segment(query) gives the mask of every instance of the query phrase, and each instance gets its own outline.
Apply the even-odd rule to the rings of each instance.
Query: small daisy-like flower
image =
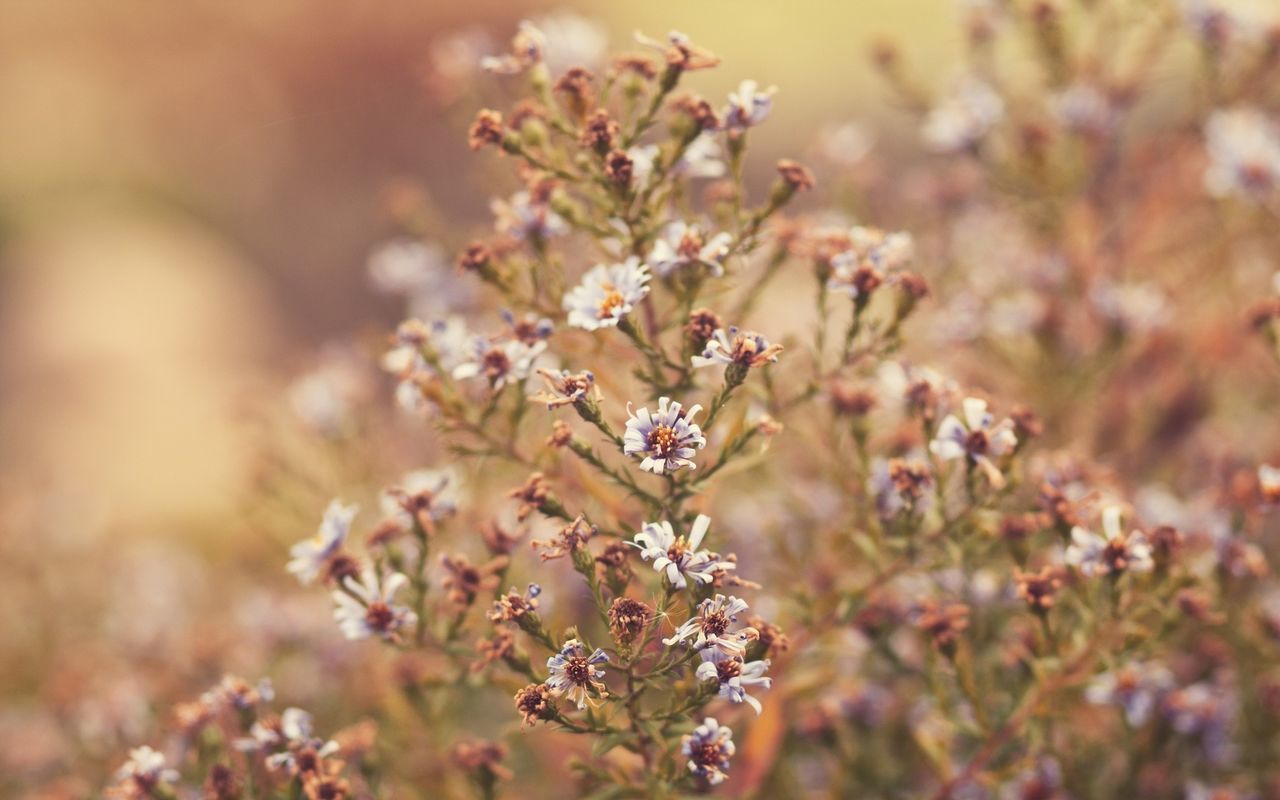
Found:
[[[633,411],[630,402],[627,407],[629,416],[625,426],[623,451],[625,455],[641,457],[640,469],[658,474],[675,471],[683,467],[695,468],[692,458],[697,450],[706,446],[706,440],[699,426],[691,421],[702,409],[697,403],[686,411],[680,403],[661,396],[656,413],[651,413],[645,406]]]
[[[270,702],[275,696],[274,688],[270,680],[266,678],[261,679],[254,685],[239,677],[229,674],[224,676],[218,685],[201,696],[201,701],[210,706],[227,705],[237,710],[243,711]]]
[[[1121,508],[1110,506],[1103,510],[1102,520],[1105,537],[1078,525],[1072,528],[1071,534],[1072,544],[1067,547],[1065,555],[1066,562],[1076,567],[1087,577],[1125,572],[1145,572],[1153,570],[1152,548],[1145,533],[1135,530],[1127,534],[1123,529]]]
[[[1263,464],[1258,467],[1257,476],[1260,494],[1264,502],[1269,505],[1275,505],[1280,504],[1280,468],[1267,464]]]
[[[549,201],[549,190],[538,186],[533,190],[522,190],[515,193],[507,200],[494,199],[489,206],[495,217],[495,227],[498,232],[521,241],[533,239],[541,240],[564,234],[569,229],[563,218],[550,208]]]
[[[522,382],[528,377],[536,360],[546,348],[546,341],[537,341],[532,344],[516,339],[495,342],[482,336],[474,341],[473,358],[455,367],[451,375],[458,380],[483,376],[495,391],[504,388],[508,382]]]
[[[410,528],[416,523],[428,534],[434,534],[437,522],[456,513],[456,504],[453,498],[453,489],[456,481],[454,471],[447,469],[438,470],[423,469],[411,471],[403,476],[399,486],[387,488],[382,495],[381,504],[384,515],[400,529]]]
[[[849,248],[830,257],[832,271],[828,281],[828,288],[845,291],[852,299],[865,299],[884,282],[886,274],[904,267],[911,262],[914,252],[913,238],[906,232],[887,232],[874,228],[858,226],[849,231]]]
[[[367,568],[362,572],[360,580],[349,577],[343,581],[344,591],[336,591],[332,593],[336,604],[334,616],[346,638],[356,640],[377,636],[392,642],[398,641],[400,631],[417,624],[417,616],[409,607],[394,605],[395,594],[408,583],[408,578],[400,573],[393,573],[380,579],[374,568]]]
[[[923,124],[921,132],[925,141],[931,148],[944,153],[954,153],[969,149],[977,145],[986,134],[1004,116],[1004,103],[1002,97],[986,83],[974,77],[969,77],[961,81],[951,96],[945,98],[929,112]]]
[[[581,283],[565,295],[563,306],[568,313],[567,320],[569,325],[587,330],[616,326],[649,292],[648,282],[650,278],[649,269],[636,257],[632,256],[623,262],[612,264],[599,264],[584,275]]]
[[[883,519],[890,519],[905,511],[916,513],[926,512],[933,505],[933,494],[929,491],[933,485],[933,476],[927,464],[922,461],[910,461],[899,458],[888,459],[878,458],[872,462],[871,475],[868,480],[868,488],[875,498],[877,511]]]
[[[780,345],[770,343],[762,334],[746,331],[741,331],[736,327],[731,327],[727,330],[718,328],[706,343],[701,356],[693,356],[691,360],[695,368],[718,365],[732,366],[737,365],[743,368],[757,367],[777,361],[778,355],[784,348]]]
[[[518,26],[517,32],[512,39],[509,52],[499,56],[487,56],[481,59],[481,67],[485,70],[496,74],[513,75],[524,71],[534,65],[542,62],[547,46],[547,36],[529,20],[522,20]]]
[[[715,718],[707,717],[692,733],[682,738],[681,752],[687,759],[687,767],[696,777],[710,785],[717,785],[726,779],[731,760],[735,752],[731,729],[726,726],[719,725]]]
[[[130,757],[117,772],[116,778],[126,796],[149,797],[153,796],[154,791],[164,785],[177,782],[180,778],[179,773],[175,770],[166,766],[166,759],[164,755],[148,746],[141,746],[130,751]]]
[[[765,690],[771,687],[772,679],[764,675],[771,663],[767,660],[745,662],[741,655],[731,655],[718,648],[708,648],[701,651],[702,662],[696,670],[696,677],[703,682],[715,680],[719,686],[718,693],[720,697],[736,704],[745,702],[759,715],[762,711],[762,705],[757,699],[749,694],[748,690],[758,687]]]
[[[554,696],[565,696],[582,711],[591,700],[591,693],[604,697],[608,692],[602,680],[606,672],[595,665],[609,661],[608,655],[598,648],[588,656],[585,646],[575,638],[564,643],[559,653],[550,657],[546,663],[550,674],[544,684]]]
[[[694,179],[713,179],[723,177],[727,170],[719,141],[710,133],[704,132],[693,140],[669,171],[673,176]]]
[[[507,326],[506,336],[532,346],[550,337],[554,331],[554,324],[549,318],[539,316],[533,313],[527,313],[519,317],[509,310],[504,309],[500,314]]]
[[[736,565],[731,561],[722,560],[718,554],[700,548],[711,521],[706,515],[699,515],[693,524],[689,537],[677,537],[670,522],[646,523],[641,531],[635,534],[632,544],[641,549],[641,556],[645,561],[652,560],[655,571],[664,572],[669,583],[676,588],[685,588],[689,577],[702,584],[711,583],[719,572],[735,569]]]
[[[536,583],[529,583],[525,592],[521,595],[515,587],[511,588],[508,593],[495,601],[492,608],[486,615],[489,620],[496,623],[510,621],[517,621],[526,615],[536,612],[539,604],[538,597],[541,593],[541,587]]]
[[[984,400],[970,397],[962,402],[964,422],[954,415],[949,415],[943,419],[930,446],[930,451],[943,460],[965,459],[980,468],[993,488],[1002,488],[1006,480],[992,459],[1000,457],[1012,451],[1017,443],[1012,421],[1006,419],[996,424]]]
[[[1205,185],[1210,194],[1219,197],[1234,195],[1250,200],[1266,199],[1280,190],[1280,128],[1260,110],[1248,108],[1213,111],[1205,125],[1206,146],[1211,161],[1205,173]]]
[[[660,237],[655,241],[648,257],[648,262],[659,278],[665,278],[682,269],[698,266],[704,266],[711,275],[717,277],[723,275],[723,261],[727,256],[733,239],[730,234],[722,232],[708,239],[699,227],[680,220],[667,223]]]
[[[567,370],[554,371],[542,367],[536,371],[543,379],[547,390],[530,396],[530,400],[545,403],[549,411],[567,405],[573,405],[584,399],[598,400],[600,395],[592,372],[573,373]]]
[[[291,558],[286,567],[287,571],[296,576],[302,584],[309,584],[315,581],[327,564],[341,549],[347,538],[353,518],[358,510],[358,505],[345,505],[335,498],[327,507],[320,525],[315,535],[292,546],[290,552]]]
[[[1085,689],[1084,696],[1089,703],[1096,705],[1116,705],[1123,709],[1126,719],[1131,726],[1136,727],[1146,723],[1161,697],[1173,687],[1173,677],[1169,670],[1161,665],[1138,662],[1133,662],[1115,671],[1101,674],[1095,677]]]
[[[738,616],[748,609],[748,604],[739,598],[717,594],[712,598],[704,599],[697,608],[697,613],[677,628],[671,637],[663,640],[664,645],[673,646],[682,642],[700,651],[709,648],[716,648],[728,655],[742,656],[748,644],[760,636],[754,628],[747,627],[736,631],[729,630],[738,622]]]
[[[764,121],[771,111],[773,95],[777,92],[776,86],[761,90],[757,82],[750,80],[743,80],[735,93],[730,93],[728,106],[724,110],[722,114],[724,130],[734,133],[740,133]]]

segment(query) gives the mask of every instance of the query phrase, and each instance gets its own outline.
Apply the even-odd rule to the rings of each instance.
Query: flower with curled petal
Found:
[[[623,437],[623,451],[626,455],[641,458],[640,469],[658,474],[668,473],[684,467],[695,468],[692,458],[697,450],[706,446],[706,440],[699,426],[691,421],[702,409],[697,403],[686,411],[679,402],[672,401],[667,397],[660,397],[656,412],[651,413],[645,406],[633,411],[630,402],[627,407],[629,415]]]
[[[717,554],[700,548],[711,521],[707,515],[698,515],[692,526],[688,537],[677,537],[670,522],[666,521],[645,523],[642,530],[635,534],[632,545],[640,549],[642,560],[652,560],[655,571],[664,573],[670,585],[676,588],[685,588],[689,577],[701,584],[711,583],[718,574],[737,567],[732,561],[724,560]]]
[[[761,334],[749,331],[741,331],[735,326],[728,329],[717,329],[706,343],[702,355],[691,357],[692,365],[696,368],[718,365],[730,366],[737,365],[745,368],[758,367],[778,360],[778,355],[783,349],[782,345],[772,344]]]
[[[732,240],[731,234],[722,232],[708,238],[699,227],[681,220],[675,220],[666,225],[661,235],[654,243],[647,260],[658,277],[665,278],[684,268],[703,266],[713,276],[720,276],[724,274],[723,261],[728,256]]]
[[[401,631],[417,624],[417,616],[409,607],[395,605],[393,601],[397,592],[409,582],[407,577],[400,573],[392,573],[380,579],[374,568],[366,568],[358,581],[351,577],[344,578],[342,591],[333,591],[333,598],[336,604],[334,616],[346,639],[357,640],[378,636],[390,642],[399,641]]]
[[[754,628],[748,627],[735,631],[729,630],[738,620],[738,616],[748,609],[748,604],[739,598],[717,594],[699,603],[697,612],[676,629],[672,636],[663,640],[664,645],[672,646],[683,642],[700,651],[709,648],[716,648],[728,655],[742,655],[750,642],[756,640],[759,634]]]
[[[767,689],[771,687],[772,679],[764,675],[771,663],[767,660],[745,662],[741,655],[730,655],[717,648],[709,648],[701,651],[702,662],[696,670],[696,677],[703,682],[714,681],[718,682],[718,693],[720,697],[736,704],[745,702],[759,715],[762,711],[761,703],[747,691],[756,687]]]
[[[1123,528],[1121,509],[1115,505],[1104,509],[1102,517],[1104,537],[1077,525],[1071,531],[1072,544],[1067,547],[1065,557],[1066,563],[1076,566],[1085,577],[1126,572],[1147,572],[1153,570],[1152,548],[1145,533],[1135,530],[1126,534]]]
[[[777,90],[776,86],[760,90],[758,83],[752,80],[743,80],[736,91],[729,95],[729,103],[722,114],[724,128],[731,133],[741,133],[765,120],[772,109],[772,99]]]

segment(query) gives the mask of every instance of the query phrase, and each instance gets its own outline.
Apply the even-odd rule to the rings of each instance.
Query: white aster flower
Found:
[[[493,73],[509,75],[517,74],[533,66],[542,62],[547,46],[547,37],[538,27],[528,20],[522,20],[518,25],[517,32],[512,40],[509,53],[497,56],[487,56],[482,58],[480,62],[482,69]]]
[[[1236,195],[1242,198],[1256,201],[1272,197],[1280,187],[1280,131],[1273,120],[1259,110],[1250,107],[1213,111],[1205,125],[1206,147],[1211,161],[1205,173],[1205,186],[1210,194],[1217,197]]]
[[[598,648],[588,656],[585,646],[577,639],[569,639],[562,647],[560,652],[547,659],[549,675],[544,684],[555,696],[565,696],[582,711],[589,702],[595,704],[591,693],[602,696],[608,693],[602,680],[606,672],[595,665],[609,661],[608,655]]]
[[[562,72],[572,67],[597,68],[602,62],[608,49],[608,28],[599,21],[566,9],[562,9],[533,18],[532,25],[543,34],[543,58],[549,70],[554,74]]]
[[[362,573],[359,582],[352,577],[345,578],[343,584],[344,590],[334,591],[332,595],[336,605],[334,616],[346,639],[357,640],[378,636],[388,641],[399,641],[401,631],[417,624],[417,616],[410,608],[393,604],[394,598],[398,591],[409,583],[408,577],[400,573],[392,573],[380,579],[373,567],[367,567]]]
[[[676,219],[665,226],[660,237],[655,241],[648,257],[648,263],[660,278],[665,278],[684,268],[703,266],[713,276],[723,276],[723,260],[727,257],[732,241],[732,236],[724,231],[709,238],[699,227]]]
[[[640,469],[658,474],[675,471],[683,467],[696,468],[692,460],[696,450],[705,447],[706,441],[699,426],[691,421],[702,409],[697,403],[686,411],[680,403],[661,396],[656,413],[651,413],[645,406],[633,411],[630,402],[627,407],[629,416],[625,426],[623,451],[627,456],[641,457]]]
[[[1067,563],[1077,567],[1084,576],[1091,577],[1127,571],[1144,572],[1153,570],[1152,547],[1143,531],[1135,530],[1126,535],[1123,528],[1121,508],[1109,505],[1103,511],[1102,520],[1105,537],[1077,525],[1071,531],[1072,544],[1067,547],[1065,557]]]
[[[1138,662],[1133,662],[1115,671],[1101,674],[1095,677],[1085,689],[1084,696],[1089,703],[1096,705],[1115,705],[1123,709],[1127,722],[1134,727],[1141,726],[1147,721],[1162,695],[1173,687],[1173,675],[1163,665]]]
[[[523,382],[531,373],[537,359],[547,347],[545,340],[530,344],[515,338],[496,342],[484,337],[477,337],[473,344],[473,358],[455,367],[451,374],[455,379],[460,380],[483,376],[494,390],[501,390],[509,382]]]
[[[719,686],[718,693],[720,697],[736,704],[745,702],[759,715],[762,710],[761,703],[747,691],[757,687],[764,689],[770,688],[772,680],[764,675],[771,663],[767,660],[745,662],[741,656],[726,654],[723,650],[716,648],[709,648],[701,651],[702,662],[696,670],[696,677],[701,681],[716,681]]]
[[[886,274],[900,269],[909,264],[914,256],[914,243],[910,234],[903,232],[886,232],[872,227],[856,226],[850,230],[849,238],[851,245],[849,249],[836,254],[831,259],[832,272],[828,280],[828,288],[847,292],[853,300],[870,292],[880,284]]]
[[[988,84],[971,76],[962,80],[952,94],[945,98],[928,113],[922,127],[922,137],[931,148],[944,153],[954,153],[973,148],[1004,115],[1004,102],[1000,95]]]
[[[648,293],[649,269],[636,257],[632,256],[622,263],[598,265],[584,275],[581,283],[565,295],[563,306],[568,313],[567,320],[569,325],[587,330],[616,326]]]
[[[722,114],[724,127],[727,131],[740,133],[764,121],[771,111],[773,95],[778,91],[776,86],[761,91],[757,82],[750,80],[743,80],[736,92],[729,94],[729,103]]]
[[[669,584],[676,588],[686,588],[688,577],[699,583],[711,583],[719,572],[735,569],[736,565],[731,561],[722,560],[718,554],[700,548],[711,521],[707,515],[698,515],[692,526],[688,537],[677,537],[671,523],[667,521],[645,523],[642,530],[635,534],[632,545],[639,548],[644,561],[652,560],[655,571],[664,573]]]
[[[408,472],[401,479],[398,486],[386,488],[380,498],[381,509],[387,519],[394,520],[401,529],[409,529],[416,522],[428,534],[433,533],[437,522],[456,513],[459,481],[457,472],[451,468],[439,469],[421,469]]]
[[[949,415],[943,419],[930,446],[930,452],[944,460],[966,459],[981,470],[993,488],[1002,488],[1005,483],[1004,477],[992,459],[1000,457],[1012,451],[1017,443],[1012,421],[1006,419],[996,424],[984,400],[970,397],[962,402],[964,422],[954,415]]]
[[[695,179],[713,179],[723,177],[727,170],[723,157],[723,151],[718,139],[710,132],[702,132],[686,148],[681,156],[669,170],[673,176]]]
[[[490,208],[495,217],[495,227],[498,232],[521,241],[546,239],[567,233],[568,227],[563,218],[553,210],[541,192],[535,194],[525,189],[515,193],[507,200],[495,199],[491,201]]]
[[[681,752],[687,759],[687,767],[696,777],[710,785],[720,784],[726,779],[731,760],[735,752],[731,729],[718,723],[715,718],[707,717],[692,733],[682,738]]]
[[[750,642],[758,639],[759,633],[753,628],[747,627],[736,631],[730,630],[737,622],[739,616],[748,609],[748,604],[739,598],[717,594],[712,598],[705,599],[698,605],[697,612],[676,629],[672,636],[663,640],[664,645],[671,646],[684,642],[700,651],[709,648],[716,648],[728,655],[742,655]]]
[[[117,781],[131,781],[146,796],[152,796],[152,790],[163,784],[171,784],[177,782],[180,777],[178,771],[166,767],[166,759],[164,755],[148,746],[141,746],[130,751],[130,757],[121,767],[116,774]]]
[[[397,239],[379,246],[370,256],[367,265],[370,282],[377,291],[387,294],[410,296],[438,289],[445,283],[452,273],[448,259],[443,249],[436,244],[407,239]]]
[[[357,505],[345,505],[335,498],[327,507],[317,532],[311,537],[293,545],[290,551],[291,558],[286,567],[287,571],[296,576],[303,585],[313,583],[330,559],[341,549],[347,538],[353,518],[359,509]]]

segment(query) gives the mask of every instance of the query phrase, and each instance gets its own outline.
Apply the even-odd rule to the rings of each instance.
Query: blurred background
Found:
[[[501,52],[520,18],[572,10],[596,20],[614,48],[631,49],[635,29],[657,37],[678,28],[722,56],[727,69],[697,76],[696,87],[718,99],[744,75],[780,85],[782,114],[757,137],[760,169],[805,142],[822,122],[875,113],[885,99],[865,56],[874,35],[892,33],[938,63],[954,54],[960,38],[949,0],[876,0],[834,5],[823,0],[543,4],[490,0],[460,4],[415,0],[356,3],[304,0],[92,3],[6,3],[0,33],[0,574],[0,793],[73,796],[87,792],[150,727],[163,704],[227,668],[259,669],[253,645],[236,639],[230,617],[252,613],[257,582],[282,583],[280,573],[253,574],[282,564],[288,539],[263,540],[269,526],[247,511],[267,471],[294,467],[264,464],[268,428],[287,403],[288,386],[330,342],[377,341],[402,316],[402,305],[371,288],[364,265],[371,251],[395,231],[396,197],[410,196],[451,249],[465,242],[461,232],[487,224],[487,198],[472,177],[485,161],[468,154],[464,128],[482,99],[467,93],[476,54]],[[306,478],[318,498],[357,477],[347,457],[345,465]],[[329,626],[322,596],[303,613],[280,623]],[[319,505],[297,512],[310,525]]]

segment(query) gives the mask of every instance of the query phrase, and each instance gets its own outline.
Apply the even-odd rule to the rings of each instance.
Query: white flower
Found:
[[[163,783],[175,783],[180,777],[176,770],[166,767],[166,759],[164,755],[148,746],[141,746],[130,751],[130,757],[117,772],[116,779],[122,781],[131,780],[149,796],[152,788]]]
[[[874,145],[875,137],[868,127],[856,121],[847,121],[826,126],[820,131],[817,142],[817,150],[822,157],[838,166],[848,169],[858,165],[869,153]]]
[[[772,98],[778,89],[774,86],[761,91],[757,83],[751,80],[743,80],[737,91],[729,94],[729,103],[723,113],[723,124],[725,129],[732,132],[743,132],[748,128],[760,124],[768,115],[772,106]]]
[[[717,594],[712,598],[705,599],[698,605],[697,612],[676,629],[672,636],[663,640],[664,645],[671,646],[683,642],[699,650],[715,647],[728,655],[743,655],[749,642],[758,638],[758,632],[751,628],[734,631],[729,630],[738,620],[738,616],[748,609],[748,604],[739,598]]]
[[[352,577],[344,578],[343,585],[346,591],[334,591],[332,595],[336,605],[334,616],[346,639],[357,640],[378,636],[389,641],[398,641],[400,631],[417,624],[417,615],[407,607],[394,605],[393,601],[397,592],[410,582],[402,573],[393,573],[380,579],[373,567],[364,569],[358,582]]]
[[[1146,722],[1161,696],[1173,686],[1173,675],[1162,665],[1133,662],[1116,671],[1104,673],[1094,678],[1086,688],[1084,696],[1089,703],[1097,705],[1117,705],[1124,710],[1126,719],[1131,726],[1140,726]]]
[[[1280,504],[1280,468],[1266,464],[1260,464],[1257,471],[1257,477],[1261,494],[1265,503],[1272,504]]]
[[[632,185],[639,187],[645,186],[653,172],[654,164],[660,153],[658,145],[637,145],[627,149],[626,154],[631,161],[632,179]]]
[[[547,39],[544,33],[529,20],[522,20],[518,25],[517,32],[512,40],[509,53],[498,56],[487,56],[481,59],[481,67],[486,71],[508,75],[517,74],[541,62],[547,47]]]
[[[678,177],[714,179],[722,177],[727,171],[723,158],[722,148],[717,138],[709,132],[702,132],[686,148],[681,156],[671,168],[669,173]]]
[[[562,9],[533,18],[532,23],[543,35],[543,58],[549,70],[554,74],[562,72],[572,67],[595,68],[601,63],[608,49],[608,28],[598,21],[566,9]]]
[[[1258,200],[1270,197],[1280,188],[1280,132],[1274,122],[1261,111],[1250,107],[1213,111],[1205,125],[1206,146],[1211,161],[1205,173],[1205,184],[1209,193],[1217,197],[1236,195],[1246,199]]]
[[[1102,136],[1110,133],[1115,127],[1118,116],[1116,106],[1110,97],[1093,83],[1085,82],[1076,82],[1052,96],[1050,100],[1053,112],[1065,127],[1076,133],[1093,136]]]
[[[736,704],[745,702],[759,715],[762,710],[761,702],[747,692],[755,687],[767,689],[771,686],[772,679],[764,676],[770,665],[768,660],[745,662],[741,656],[726,654],[722,649],[710,648],[700,651],[703,662],[696,670],[696,677],[701,681],[717,681],[719,686],[718,693],[720,697]]]
[[[828,280],[828,288],[846,291],[851,298],[857,298],[867,285],[865,281],[865,273],[870,269],[877,278],[871,288],[879,284],[885,273],[899,269],[909,264],[914,256],[914,243],[910,234],[903,232],[888,233],[875,228],[855,226],[850,231],[851,248],[831,257],[832,273]]]
[[[704,347],[702,355],[692,356],[691,361],[694,368],[719,365],[727,366],[736,364],[748,368],[778,361],[778,354],[783,349],[781,345],[772,344],[761,334],[749,331],[741,332],[737,327],[731,327],[727,330],[717,328]]]
[[[731,759],[735,753],[735,746],[732,740],[732,730],[726,726],[719,725],[715,718],[708,717],[689,735],[682,737],[681,752],[687,759],[687,767],[696,777],[710,785],[717,785],[726,779]]]
[[[568,313],[567,320],[569,325],[587,330],[616,326],[648,293],[649,269],[636,257],[632,256],[622,263],[598,265],[584,275],[581,283],[565,295],[563,306]]]
[[[1168,304],[1163,292],[1152,283],[1139,283],[1117,284],[1101,278],[1093,284],[1089,297],[1097,311],[1117,328],[1123,331],[1142,333],[1158,327],[1168,315]]]
[[[1084,576],[1091,577],[1126,571],[1145,572],[1153,570],[1152,549],[1145,533],[1135,530],[1126,535],[1123,529],[1121,508],[1115,506],[1109,506],[1104,509],[1102,517],[1105,537],[1076,525],[1071,532],[1072,544],[1066,549],[1065,558],[1067,563],[1077,567]]]
[[[648,257],[648,262],[659,277],[664,278],[683,268],[704,266],[712,276],[723,276],[723,260],[727,257],[733,238],[729,233],[722,232],[708,239],[697,225],[691,225],[681,220],[675,220],[664,227],[662,234],[654,243]]]
[[[458,365],[451,374],[454,378],[460,380],[483,376],[494,390],[500,390],[509,382],[522,382],[529,376],[537,359],[546,348],[546,341],[536,341],[532,345],[517,339],[495,342],[483,337],[477,337],[473,343],[474,353],[473,358]]]
[[[642,457],[640,469],[658,474],[675,471],[682,467],[697,468],[692,459],[696,451],[706,446],[706,440],[699,426],[691,421],[702,409],[697,403],[686,411],[680,403],[661,396],[656,413],[651,414],[645,406],[633,411],[630,402],[627,407],[629,415],[624,432],[624,455]]]
[[[935,150],[946,153],[955,153],[975,146],[1004,115],[1004,104],[1000,95],[986,83],[974,77],[969,77],[962,80],[952,94],[935,106],[927,115],[922,128],[922,135],[926,143]]]
[[[1001,489],[1005,483],[1004,477],[992,460],[1012,451],[1017,443],[1012,421],[1006,419],[996,424],[993,416],[987,410],[987,403],[981,399],[969,397],[963,400],[963,422],[954,415],[949,415],[943,419],[930,446],[930,451],[943,460],[966,459],[982,470],[992,487]]]
[[[569,229],[562,217],[550,208],[546,198],[526,190],[515,192],[508,200],[495,199],[491,201],[490,208],[495,217],[495,227],[498,232],[522,241],[530,239],[545,239],[563,234]]]
[[[406,239],[401,239],[385,243],[376,249],[369,258],[367,268],[371,283],[376,290],[383,293],[410,296],[437,289],[449,278],[452,272],[445,253],[439,245]]]
[[[559,653],[549,657],[546,664],[550,674],[544,684],[556,696],[565,696],[582,711],[591,700],[591,692],[602,695],[606,693],[606,687],[602,680],[606,672],[595,665],[609,661],[608,655],[598,648],[588,656],[584,645],[575,638],[564,643]]]
[[[383,514],[389,519],[394,520],[401,529],[411,528],[416,521],[428,535],[434,531],[436,522],[456,514],[459,479],[456,471],[450,468],[440,469],[421,469],[408,472],[401,479],[398,486],[388,488],[381,494],[380,503]]]
[[[871,474],[868,480],[868,489],[875,498],[877,511],[883,519],[890,519],[907,510],[917,514],[926,513],[934,503],[932,472],[924,461],[898,458],[888,459],[877,457],[872,462]]]
[[[700,548],[711,521],[707,515],[698,515],[692,526],[688,537],[677,537],[670,522],[666,521],[645,523],[642,530],[635,534],[632,544],[640,549],[642,560],[652,560],[655,571],[664,573],[670,585],[676,588],[685,588],[690,577],[699,583],[710,583],[719,572],[735,569],[734,562],[721,560],[717,554]]]
[[[287,571],[296,576],[302,584],[310,584],[318,577],[326,564],[341,548],[347,538],[352,521],[358,510],[358,505],[345,505],[335,498],[327,507],[318,530],[312,537],[294,544],[289,552],[292,557],[286,567]]]

